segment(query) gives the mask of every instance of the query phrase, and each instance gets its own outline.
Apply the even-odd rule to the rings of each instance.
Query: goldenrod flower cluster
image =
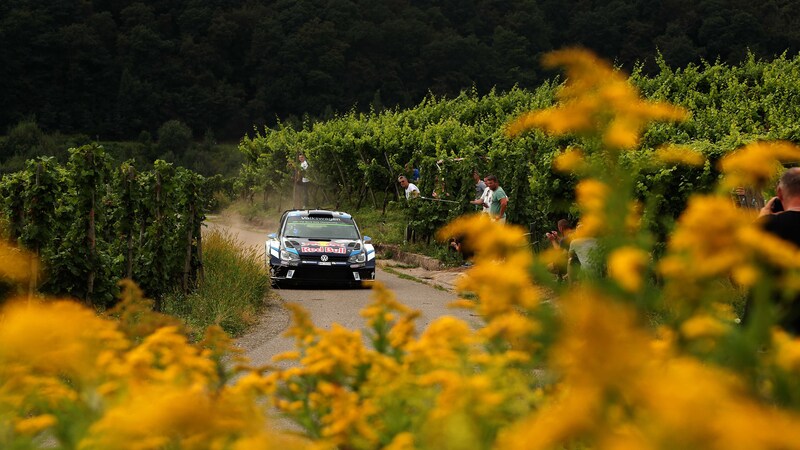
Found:
[[[558,93],[559,105],[549,109],[527,113],[509,125],[506,132],[512,137],[532,128],[539,128],[556,135],[570,133],[599,134],[605,146],[614,149],[627,149],[637,147],[641,132],[650,121],[678,121],[687,118],[687,111],[665,103],[644,101],[622,73],[616,71],[607,63],[586,50],[578,49],[568,49],[550,53],[542,61],[547,68],[565,67],[566,83]]]
[[[654,156],[661,161],[668,164],[680,164],[690,166],[702,166],[707,159],[702,154],[687,146],[667,145],[657,149]]]
[[[737,187],[746,186],[762,189],[771,181],[776,180],[782,171],[782,162],[795,162],[800,160],[800,148],[790,142],[780,141],[762,141],[749,144],[725,156],[720,163],[720,168],[727,175],[720,187],[724,190],[732,189]]]
[[[211,329],[203,342],[192,346],[176,326],[157,327],[143,337],[125,332],[142,330],[124,326],[112,319],[102,317],[72,300],[46,300],[38,298],[16,298],[7,301],[0,315],[0,448],[145,449],[182,448],[197,449],[247,448],[251,441],[296,448],[304,446],[301,440],[267,432],[265,411],[258,404],[269,388],[263,377],[243,377],[237,383],[225,384],[233,374],[215,355],[230,354],[230,342],[219,329]],[[131,302],[143,302],[138,290],[129,285],[124,296]],[[7,271],[8,260],[2,260],[0,267]]]

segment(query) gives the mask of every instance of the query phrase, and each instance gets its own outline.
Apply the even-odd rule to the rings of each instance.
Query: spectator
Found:
[[[502,187],[500,187],[498,179],[495,175],[488,175],[485,180],[487,186],[492,192],[491,202],[489,214],[492,220],[504,223],[506,222],[506,211],[508,202],[508,198]]]
[[[557,230],[555,231],[549,232],[545,235],[555,249],[564,253],[564,262],[568,261],[569,251],[569,243],[573,229],[569,226],[569,222],[565,219],[560,219],[557,223]],[[566,276],[568,272],[566,264],[560,263],[550,263],[548,266],[548,270],[560,279]]]
[[[569,247],[569,236],[573,231],[571,227],[569,227],[569,222],[565,219],[560,219],[557,223],[557,229],[558,230],[546,233],[546,237],[550,240],[552,246],[557,249],[561,248],[567,250]]]
[[[735,202],[740,208],[753,209],[762,209],[765,205],[763,196],[760,192],[748,187],[737,187],[732,193]]]
[[[568,249],[568,260],[567,275],[570,282],[574,282],[583,277],[598,277],[601,273],[601,268],[597,263],[597,258],[594,254],[597,250],[597,242],[596,238],[590,237],[574,238],[569,242]]]
[[[468,267],[472,265],[472,260],[474,256],[474,251],[463,241],[461,237],[450,238],[449,245],[449,249],[456,252],[460,254],[461,257],[464,262],[463,266]]]
[[[406,199],[416,198],[420,195],[420,191],[415,184],[409,182],[406,176],[402,175],[398,177],[398,181],[400,185],[405,191]]]
[[[777,196],[769,200],[759,213],[759,221],[764,230],[786,241],[786,245],[800,247],[800,167],[787,169],[780,179],[777,189]],[[783,299],[775,298],[778,310],[778,324],[787,331],[795,335],[800,335],[800,294],[796,294],[792,301],[787,302]],[[748,308],[746,308],[745,316],[746,318]]]
[[[469,203],[482,207],[482,212],[489,215],[489,206],[491,203],[491,190],[487,188],[487,186],[485,182],[481,180],[480,175],[476,169],[473,173],[473,178],[476,182],[475,191],[476,189],[476,198]]]
[[[408,162],[405,166],[405,170],[407,173],[411,173],[410,180],[412,182],[417,182],[419,179],[420,175],[420,171],[418,167],[413,167],[415,166],[413,162]]]
[[[307,161],[303,153],[298,155],[298,160],[301,161],[295,174],[295,180],[297,191],[295,205],[296,207],[298,199],[302,198],[303,201],[302,208],[306,208],[309,203],[309,192],[310,180],[308,176],[309,163]]]

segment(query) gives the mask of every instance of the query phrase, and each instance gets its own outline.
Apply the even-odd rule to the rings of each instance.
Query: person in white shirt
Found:
[[[406,199],[417,198],[420,194],[420,192],[416,185],[408,181],[407,177],[401,175],[397,178],[400,185],[405,191]]]
[[[490,209],[492,202],[493,192],[489,187],[485,187],[480,197],[474,200],[470,201],[471,204],[482,206],[482,213],[486,214],[490,214]]]
[[[295,199],[295,204],[301,199],[303,203],[302,207],[305,208],[309,206],[309,194],[310,180],[308,176],[309,163],[308,162],[303,154],[299,154],[298,159],[300,162],[298,169],[295,176],[295,180],[297,187],[297,196]]]

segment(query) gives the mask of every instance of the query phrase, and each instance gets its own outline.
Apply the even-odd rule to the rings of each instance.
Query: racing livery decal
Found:
[[[300,250],[304,253],[327,253],[342,254],[346,254],[346,248],[339,246],[330,246],[314,247],[302,246]]]

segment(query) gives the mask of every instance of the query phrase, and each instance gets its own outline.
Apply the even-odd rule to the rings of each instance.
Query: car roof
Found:
[[[339,211],[326,210],[322,209],[297,209],[293,210],[287,210],[284,214],[288,217],[335,217],[348,219],[352,219],[352,216],[350,214]]]

